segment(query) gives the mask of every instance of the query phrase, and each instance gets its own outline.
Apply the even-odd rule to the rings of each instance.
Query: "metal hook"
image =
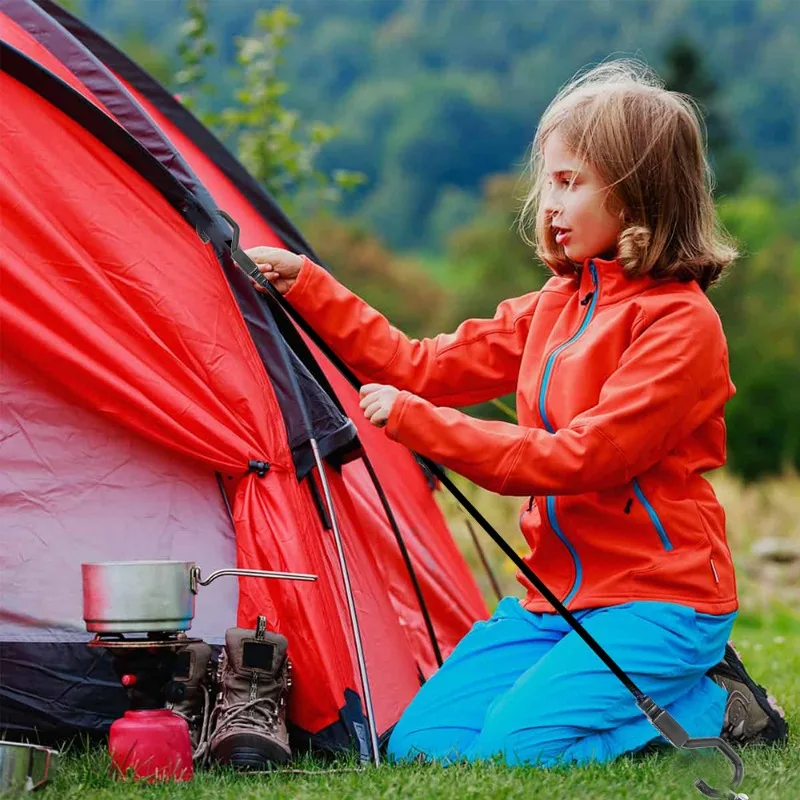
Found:
[[[232,227],[233,235],[230,248],[232,252],[236,252],[239,248],[240,228],[233,218],[226,212],[221,209],[216,209],[216,213],[220,216]]]
[[[707,797],[723,800],[748,800],[748,795],[736,792],[736,788],[741,784],[744,773],[743,763],[740,756],[726,741],[719,737],[700,737],[687,740],[682,749],[716,748],[729,760],[733,767],[734,773],[731,783],[731,788],[726,790],[716,790],[701,779],[695,781],[696,788]]]
[[[719,737],[706,737],[690,738],[688,734],[670,714],[656,704],[647,695],[643,695],[635,702],[662,736],[678,749],[691,749],[714,748],[720,751],[732,765],[734,772],[730,789],[722,790],[714,789],[701,779],[695,781],[696,788],[705,796],[719,800],[748,800],[747,795],[735,791],[741,783],[744,775],[743,763],[740,756],[729,744]]]

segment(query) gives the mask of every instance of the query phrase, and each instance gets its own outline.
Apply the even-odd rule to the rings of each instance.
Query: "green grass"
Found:
[[[330,772],[333,768],[353,770],[353,762],[323,765],[308,759],[292,766],[311,774],[277,773],[245,776],[220,768],[198,774],[190,784],[136,785],[108,777],[108,757],[103,749],[82,750],[77,746],[63,759],[61,771],[54,783],[38,795],[43,800],[75,800],[89,798],[157,798],[161,800],[253,800],[257,798],[300,798],[326,796],[341,798],[486,798],[579,798],[583,800],[635,800],[701,798],[692,783],[698,776],[721,788],[728,783],[730,772],[722,757],[704,757],[671,751],[621,759],[609,765],[558,769],[508,768],[498,764],[463,766],[384,766],[357,771]],[[744,751],[745,779],[741,789],[753,800],[796,800],[800,795],[800,622],[791,616],[781,615],[774,619],[744,618],[737,624],[734,639],[752,675],[778,697],[786,711],[793,732],[789,746],[783,749],[753,748]]]

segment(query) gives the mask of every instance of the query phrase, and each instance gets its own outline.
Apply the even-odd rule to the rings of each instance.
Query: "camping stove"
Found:
[[[111,654],[115,673],[126,690],[130,710],[151,710],[164,708],[166,703],[180,700],[181,686],[172,682],[180,666],[180,650],[190,644],[203,641],[197,638],[190,638],[181,632],[153,632],[133,637],[129,634],[113,633],[98,634],[89,642],[88,646],[108,649]]]
[[[181,682],[174,680],[184,670],[180,651],[188,645],[203,640],[187,637],[183,632],[159,631],[136,636],[119,633],[99,633],[89,643],[90,647],[104,648],[111,652],[114,669],[127,694],[129,710],[112,724],[109,735],[109,751],[113,765],[119,775],[124,776],[132,772],[135,779],[187,781],[193,778],[193,758],[188,724],[185,719],[165,708],[166,703],[181,700],[184,688]]]

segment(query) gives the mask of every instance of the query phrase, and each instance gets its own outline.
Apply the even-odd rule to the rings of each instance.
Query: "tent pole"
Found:
[[[334,507],[330,488],[322,459],[316,439],[310,438],[310,443],[320,478],[336,545],[337,553],[343,580],[348,607],[355,642],[360,678],[362,685],[374,765],[379,766],[380,760],[377,730],[361,636],[343,543]]]

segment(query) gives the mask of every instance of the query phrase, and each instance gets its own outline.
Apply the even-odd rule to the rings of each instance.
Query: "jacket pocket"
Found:
[[[519,521],[520,530],[532,554],[536,551],[540,541],[542,533],[542,522],[538,503],[536,497],[531,497],[522,505]]]
[[[638,480],[634,478],[632,482],[633,490],[636,497],[642,505],[646,512],[659,537],[664,550],[671,551],[673,547],[667,532],[658,514],[653,506],[649,501],[642,490]]]

